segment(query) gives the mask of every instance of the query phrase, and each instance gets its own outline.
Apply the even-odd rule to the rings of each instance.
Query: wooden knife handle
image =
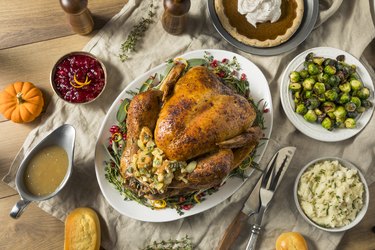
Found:
[[[218,246],[217,250],[229,250],[238,237],[243,227],[246,223],[248,216],[241,211],[240,211],[232,222],[228,227],[224,233],[224,234]]]

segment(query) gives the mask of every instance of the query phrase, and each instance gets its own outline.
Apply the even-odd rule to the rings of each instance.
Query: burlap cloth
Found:
[[[52,199],[38,204],[41,208],[63,221],[69,211],[80,206],[93,207],[100,214],[102,231],[102,246],[107,249],[139,249],[155,240],[181,238],[186,235],[192,237],[195,249],[215,249],[226,228],[241,208],[255,182],[255,178],[250,178],[234,195],[208,211],[183,219],[166,223],[149,223],[137,221],[120,214],[109,205],[101,193],[95,176],[94,155],[95,143],[101,122],[111,104],[124,87],[139,75],[170,58],[186,52],[198,49],[222,49],[236,52],[251,60],[262,70],[269,82],[274,106],[274,126],[269,145],[261,162],[262,167],[280,146],[293,145],[297,147],[296,155],[264,218],[264,230],[259,239],[258,249],[273,249],[277,236],[284,231],[297,231],[305,235],[311,249],[335,249],[344,233],[328,233],[309,226],[298,213],[294,205],[292,189],[298,170],[309,161],[322,156],[339,156],[351,161],[362,169],[369,184],[375,180],[375,173],[372,160],[375,156],[373,136],[375,132],[375,120],[374,116],[362,132],[350,139],[335,143],[326,143],[314,140],[299,132],[288,120],[280,104],[279,88],[281,75],[288,62],[301,52],[312,47],[329,46],[344,50],[359,58],[375,35],[375,30],[371,17],[368,0],[347,1],[337,0],[328,0],[320,1],[320,13],[316,28],[304,42],[294,50],[277,56],[265,57],[248,54],[239,51],[222,39],[213,26],[208,14],[206,1],[192,0],[189,25],[185,35],[173,36],[165,33],[160,22],[163,9],[161,1],[155,1],[157,8],[156,22],[152,24],[129,61],[122,63],[118,57],[121,43],[125,40],[130,30],[148,11],[149,1],[130,0],[124,7],[82,50],[91,52],[103,60],[108,70],[108,85],[102,96],[93,103],[86,105],[69,105],[54,96],[42,119],[40,126],[31,132],[4,179],[10,186],[15,187],[14,181],[17,169],[25,151],[34,145],[50,131],[65,123],[71,124],[76,128],[77,132],[73,175],[63,192]],[[235,248],[242,249],[246,243],[239,241]],[[368,67],[373,77],[374,72]]]

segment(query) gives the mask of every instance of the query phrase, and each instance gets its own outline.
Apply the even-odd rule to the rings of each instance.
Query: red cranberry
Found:
[[[189,210],[194,206],[190,204],[185,204],[187,205],[183,205],[180,207],[184,210]]]
[[[96,98],[100,93],[104,87],[104,71],[102,67],[99,62],[95,59],[89,56],[85,55],[73,55],[68,57],[63,60],[57,65],[54,77],[54,83],[57,90],[62,98],[70,102],[76,103],[80,103],[87,102]],[[81,88],[76,88],[71,85],[72,82],[74,85],[74,74],[79,82],[86,82],[86,76],[91,83]]]
[[[181,202],[181,203],[185,201],[186,199],[186,198],[181,196],[180,198],[179,196],[179,202]]]
[[[217,74],[220,78],[224,78],[225,76],[225,72],[223,71],[218,72]]]
[[[112,126],[111,126],[109,130],[111,134],[118,133],[120,132],[120,130],[119,126],[115,125],[114,125]]]
[[[218,66],[218,62],[215,58],[210,64],[211,67],[216,68]]]

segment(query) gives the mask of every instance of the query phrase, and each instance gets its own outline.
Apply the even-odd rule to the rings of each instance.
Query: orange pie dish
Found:
[[[302,21],[304,13],[304,4],[303,0],[281,0],[281,14],[278,20],[272,23],[268,21],[256,24],[256,27],[249,23],[245,15],[240,14],[238,10],[238,0],[215,0],[215,11],[224,29],[234,38],[244,44],[255,47],[273,47],[281,44],[289,40],[298,29]]]

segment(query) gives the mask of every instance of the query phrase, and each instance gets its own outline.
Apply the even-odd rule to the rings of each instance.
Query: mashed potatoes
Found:
[[[346,225],[353,221],[363,206],[364,187],[356,170],[344,167],[336,160],[334,161],[325,161],[319,162],[310,167],[301,177],[297,192],[300,205],[305,214],[314,222],[324,227],[331,228],[341,227]]]

